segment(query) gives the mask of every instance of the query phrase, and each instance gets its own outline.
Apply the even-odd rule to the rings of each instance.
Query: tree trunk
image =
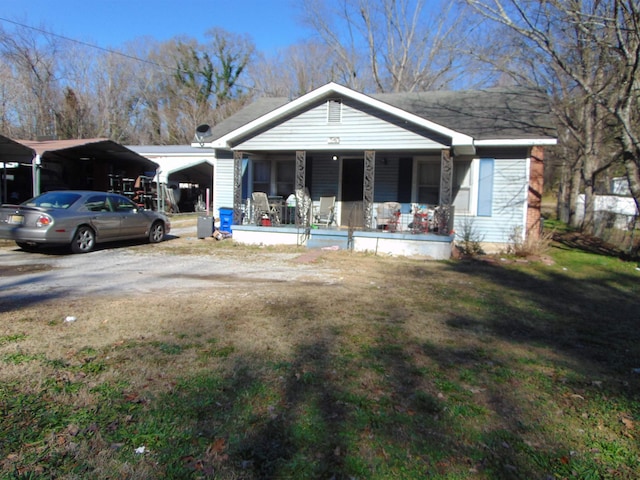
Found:
[[[572,173],[570,181],[569,193],[570,197],[569,206],[569,224],[574,227],[579,228],[581,227],[581,222],[578,217],[577,212],[578,204],[578,200],[580,192],[580,188],[582,183],[581,173],[579,168],[574,167]]]

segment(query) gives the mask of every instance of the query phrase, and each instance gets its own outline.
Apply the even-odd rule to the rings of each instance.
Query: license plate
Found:
[[[11,224],[18,224],[16,225],[22,224],[24,220],[24,216],[22,215],[10,215],[8,218],[8,223]]]

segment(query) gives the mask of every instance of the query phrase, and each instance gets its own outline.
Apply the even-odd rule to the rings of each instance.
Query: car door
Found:
[[[90,222],[96,232],[97,237],[99,241],[112,240],[118,238],[120,234],[121,223],[119,215],[113,211],[105,193],[88,196],[84,203],[83,208],[89,216]]]
[[[120,219],[120,238],[127,238],[144,237],[147,231],[149,222],[146,216],[133,201],[126,197],[119,195],[110,195],[110,200],[115,212],[117,213]]]

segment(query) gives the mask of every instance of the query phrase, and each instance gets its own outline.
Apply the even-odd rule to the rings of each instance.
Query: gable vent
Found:
[[[342,101],[339,99],[329,99],[328,104],[328,123],[341,123],[341,113]]]

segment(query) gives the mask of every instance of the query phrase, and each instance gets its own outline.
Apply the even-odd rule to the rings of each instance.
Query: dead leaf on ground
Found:
[[[621,420],[624,425],[627,429],[632,430],[634,429],[634,421],[627,417],[622,417]]]

